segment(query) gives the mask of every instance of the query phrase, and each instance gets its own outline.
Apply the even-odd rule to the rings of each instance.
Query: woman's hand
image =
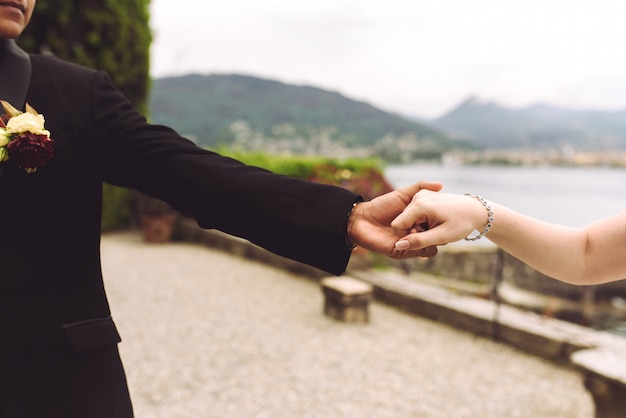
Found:
[[[436,193],[429,190],[422,190],[415,194],[411,202],[403,212],[392,221],[392,226],[397,232],[415,230],[401,238],[395,245],[397,250],[404,250],[413,251],[454,242],[465,238],[477,229],[482,230],[488,221],[486,208],[481,202],[471,196],[441,193]]]

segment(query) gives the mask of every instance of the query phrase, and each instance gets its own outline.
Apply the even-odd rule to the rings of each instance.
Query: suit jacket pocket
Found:
[[[79,353],[102,348],[113,345],[121,342],[121,338],[111,317],[89,319],[63,324],[64,330],[69,342],[70,346],[74,352]]]

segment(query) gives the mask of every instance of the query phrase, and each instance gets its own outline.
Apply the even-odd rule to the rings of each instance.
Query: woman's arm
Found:
[[[527,216],[495,203],[490,203],[494,216],[494,221],[486,237],[506,251],[530,266],[555,279],[578,285],[603,283],[626,278],[626,211],[593,223],[583,228],[573,228],[546,222]],[[476,230],[482,231],[487,222],[487,209],[479,200],[469,196],[430,192],[426,190],[416,194],[408,208],[394,220],[392,227],[407,231],[414,225],[424,225],[428,227],[427,231],[409,234],[397,243],[398,248],[408,247],[413,250],[434,245],[441,245],[463,239]]]

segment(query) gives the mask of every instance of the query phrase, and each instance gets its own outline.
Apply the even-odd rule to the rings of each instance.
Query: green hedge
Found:
[[[325,166],[334,167],[337,169],[346,169],[356,173],[372,169],[381,169],[381,164],[379,160],[371,158],[367,159],[360,159],[352,158],[344,160],[339,160],[331,158],[316,156],[288,155],[274,155],[258,151],[250,152],[225,148],[219,148],[217,152],[221,154],[238,160],[248,165],[264,168],[275,173],[302,179],[307,179],[316,173],[316,167]]]
[[[384,176],[384,167],[380,160],[373,158],[361,159],[353,158],[342,160],[317,156],[273,155],[261,152],[249,152],[224,148],[218,150],[220,154],[234,158],[246,164],[263,168],[275,173],[306,180],[335,185],[343,187],[363,196],[367,201],[394,189]]]
[[[134,196],[132,191],[128,189],[119,187],[104,183],[103,188],[102,221],[101,228],[103,232],[126,229],[130,226],[133,214],[134,202]]]

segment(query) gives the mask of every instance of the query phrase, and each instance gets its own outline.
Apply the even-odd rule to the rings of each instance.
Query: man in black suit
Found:
[[[251,167],[197,147],[167,127],[149,125],[112,84],[106,74],[44,56],[26,54],[13,44],[29,21],[36,0],[15,0],[0,3],[0,98],[23,110],[27,102],[45,117],[45,125],[54,141],[54,157],[30,174],[13,159],[0,163],[0,414],[0,418],[128,418],[133,413],[116,344],[121,340],[110,314],[101,274],[99,246],[100,242],[101,186],[103,181],[136,189],[166,201],[181,211],[193,215],[202,228],[215,228],[247,239],[276,253],[340,275],[344,271],[353,243],[398,259],[433,254],[434,248],[423,252],[398,251],[393,247],[399,236],[389,225],[420,188],[439,189],[437,184],[421,183],[357,205],[359,197],[344,189],[291,179]]]

